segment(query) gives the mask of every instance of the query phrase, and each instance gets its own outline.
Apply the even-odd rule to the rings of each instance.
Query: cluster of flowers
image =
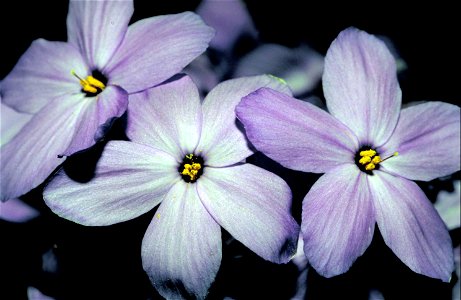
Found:
[[[372,35],[354,28],[345,29],[332,43],[325,57],[322,81],[328,112],[307,102],[295,99],[290,85],[280,78],[268,75],[239,77],[218,83],[202,100],[199,89],[190,76],[179,73],[207,49],[215,31],[192,12],[148,18],[127,26],[134,10],[132,1],[70,1],[67,23],[68,42],[34,41],[0,85],[1,103],[21,113],[21,122],[13,120],[1,142],[1,201],[17,198],[38,187],[42,187],[45,202],[57,215],[80,224],[92,226],[110,225],[133,219],[159,206],[144,236],[141,253],[143,267],[158,292],[166,298],[205,297],[219,269],[222,255],[221,227],[262,258],[275,263],[288,263],[297,252],[298,235],[302,236],[306,258],[319,274],[330,277],[346,272],[370,244],[376,223],[388,247],[414,272],[449,282],[454,267],[453,248],[446,226],[424,193],[413,180],[428,181],[460,170],[460,107],[440,102],[423,103],[401,109],[401,93],[397,79],[395,59],[383,42]],[[304,197],[301,226],[291,215],[292,194],[286,182],[267,170],[245,162],[257,149],[286,168],[305,172],[324,173]],[[85,182],[76,181],[61,167],[66,158],[100,143],[106,143],[91,179]],[[119,118],[126,118],[126,141],[105,139],[112,125]]]

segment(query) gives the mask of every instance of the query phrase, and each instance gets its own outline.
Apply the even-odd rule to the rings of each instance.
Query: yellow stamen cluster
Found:
[[[78,78],[82,87],[84,92],[96,94],[97,92],[102,90],[106,87],[104,83],[103,83],[97,79],[90,75],[85,78],[87,79],[83,79],[77,75],[73,70],[71,74]]]
[[[187,156],[185,157],[191,161],[191,163],[185,163],[183,167],[184,167],[183,171],[180,173],[183,175],[189,176],[191,181],[193,181],[197,178],[199,170],[202,168],[201,164],[193,161],[194,159],[194,155],[192,154],[186,155]]]
[[[377,153],[375,150],[371,149],[368,150],[360,151],[359,155],[360,155],[361,159],[360,157],[359,163],[365,166],[365,170],[370,171],[374,170],[378,164],[386,160],[391,157],[399,155],[398,154],[398,152],[396,152],[391,156],[384,159],[381,159],[380,155],[376,155]]]

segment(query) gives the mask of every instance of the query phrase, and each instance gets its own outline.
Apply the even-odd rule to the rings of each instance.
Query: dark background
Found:
[[[42,212],[42,216],[23,225],[0,221],[0,299],[25,299],[26,286],[32,285],[39,288],[45,293],[60,299],[154,299],[159,298],[141,267],[140,246],[143,235],[154,213],[150,212],[134,220],[109,227],[84,227],[55,216],[42,202],[39,189],[24,199]],[[340,31],[350,26],[390,38],[409,68],[399,75],[404,102],[424,100],[438,100],[459,104],[460,68],[459,53],[460,24],[456,9],[439,1],[436,6],[414,5],[406,8],[392,3],[376,2],[374,6],[357,4],[340,7],[330,3],[322,5],[305,2],[286,1],[268,4],[263,1],[247,1],[248,8],[259,31],[261,41],[282,44],[293,48],[303,42],[323,54]],[[371,246],[346,274],[327,280],[310,269],[307,280],[307,299],[368,299],[369,288],[378,289],[388,299],[451,299],[451,290],[457,279],[456,275],[449,284],[415,274],[402,264],[384,244],[379,233],[375,231],[375,237]],[[223,299],[226,295],[236,299],[288,299],[294,294],[298,271],[294,264],[276,265],[263,261],[223,231],[223,260],[216,280],[210,290],[210,299]],[[41,38],[59,41],[66,41],[67,1],[34,1],[2,4],[0,18],[1,41],[0,78],[5,77],[34,39]],[[280,175],[290,184],[294,194],[293,213],[299,222],[301,201],[318,176],[287,170],[257,153],[248,160],[252,163],[264,166]],[[200,1],[135,1],[135,11],[132,21],[156,15],[194,10]],[[459,172],[453,176],[427,183],[417,182],[433,202],[439,190],[452,190],[452,180],[459,177]],[[50,249],[57,258],[59,267],[56,273],[42,271],[41,255]],[[455,244],[459,245],[459,230],[451,232]],[[239,52],[250,50],[251,46],[240,45]],[[322,97],[320,88],[313,93]]]

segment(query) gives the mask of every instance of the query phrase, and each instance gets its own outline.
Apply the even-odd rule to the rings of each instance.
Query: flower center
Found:
[[[97,96],[96,95],[103,91],[106,86],[107,82],[107,78],[99,71],[98,70],[94,70],[91,75],[88,76],[84,79],[79,76],[72,70],[71,73],[77,78],[78,78],[80,83],[82,87],[82,92],[86,94],[87,97]]]
[[[383,159],[381,159],[380,155],[373,149],[369,146],[365,146],[361,148],[360,148],[356,155],[355,160],[356,163],[360,170],[366,173],[371,175],[373,170],[378,169],[379,169],[379,164],[386,160],[390,158],[398,155],[398,152],[394,152],[393,155]]]
[[[178,170],[182,177],[184,181],[188,182],[189,183],[194,183],[203,173],[203,171],[204,161],[202,157],[194,155],[195,154],[189,154],[187,155],[186,155],[179,167]]]

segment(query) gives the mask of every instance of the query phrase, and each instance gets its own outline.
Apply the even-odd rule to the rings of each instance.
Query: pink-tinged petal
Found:
[[[240,59],[238,64],[234,73],[234,77],[248,76],[262,74],[271,74],[284,79],[287,83],[295,96],[300,95],[313,90],[317,85],[322,77],[324,60],[323,56],[312,49],[305,45],[295,48],[290,48],[277,44],[264,44],[257,48]]]
[[[331,45],[326,55],[323,79],[323,88],[329,112],[354,131],[362,144],[368,144],[377,147],[387,141],[395,127],[398,119],[401,103],[401,91],[397,79],[395,59],[382,41],[372,35],[354,28],[350,28],[341,32]]]
[[[19,199],[11,199],[5,202],[0,202],[0,219],[16,223],[21,223],[26,222],[39,216],[40,213],[34,208],[28,205]]]
[[[302,223],[301,228],[304,240],[304,251],[310,263],[321,276],[330,277],[345,273],[358,257],[363,254],[371,242],[373,236],[375,223],[375,216],[373,204],[370,198],[370,193],[366,178],[368,175],[360,171],[356,166],[351,164],[338,167],[323,175],[313,186],[303,201]]]
[[[451,104],[440,102],[427,102],[427,103],[411,106],[402,110],[398,124],[390,140],[379,150],[382,156],[390,155],[397,151],[399,155],[382,163],[382,170],[412,180],[421,180],[428,181],[440,177],[448,175],[460,170],[460,142],[461,138],[460,131],[460,107]]]
[[[357,139],[347,127],[327,113],[311,104],[270,89],[264,88],[244,97],[236,109],[239,120],[243,123],[247,137],[257,149],[284,166],[292,169],[311,172],[323,173],[338,165],[354,161],[355,151],[359,148]]]
[[[165,299],[205,299],[208,289],[215,278],[221,262],[221,229],[205,209],[200,201],[194,184],[187,184],[181,181],[174,185],[162,202],[148,228],[143,239],[141,256],[143,267],[155,287]]]
[[[379,229],[387,246],[395,253],[398,258],[414,272],[449,282],[454,266],[452,242],[445,225],[436,211],[421,189],[414,182],[382,172],[376,171],[374,176],[369,176],[368,180],[376,209],[376,218]]]
[[[121,86],[130,93],[138,92],[158,84],[169,78],[180,71],[194,59],[205,51],[215,31],[206,25],[197,14],[186,12],[181,14],[158,16],[138,21],[130,26],[123,42],[103,72],[109,74],[111,82]]]
[[[11,72],[5,78],[2,82],[1,87],[2,101],[9,106],[19,111],[29,113],[35,113],[37,112],[55,98],[68,94],[78,93],[82,90],[78,79],[71,72],[73,71],[81,77],[86,76],[89,71],[81,55],[76,48],[69,44],[62,42],[52,42],[40,39],[34,41],[24,54],[21,57]]]
[[[143,144],[150,145],[169,153],[180,161],[186,155],[193,152],[199,140],[202,121],[202,115],[199,94],[197,88],[189,77],[185,76],[181,78],[151,89],[130,96],[128,115],[127,136],[133,141]]]
[[[243,1],[240,0],[228,1],[203,0],[195,11],[202,17],[205,22],[216,30],[216,36],[210,41],[210,46],[224,52],[231,52],[238,38],[245,36],[251,36],[256,38],[257,32],[252,21],[252,19]]]
[[[13,138],[28,121],[32,118],[31,114],[20,113],[6,105],[2,102],[0,102],[0,147],[5,144]]]
[[[117,86],[107,86],[103,92],[94,97],[85,97],[82,101],[87,102],[85,104],[86,108],[80,117],[80,121],[76,125],[72,141],[68,148],[61,154],[70,155],[74,153],[87,148],[93,145],[98,141],[102,139],[111,126],[114,120],[122,115],[126,110],[128,106],[128,95],[126,91]]]
[[[291,95],[291,93],[287,85],[279,79],[272,76],[264,75],[259,76],[245,77],[226,81],[216,86],[206,97],[203,102],[203,123],[201,139],[197,149],[203,156],[207,165],[216,166],[224,166],[234,164],[241,161],[253,153],[250,149],[244,133],[237,126],[236,122],[235,107],[240,102],[241,98],[258,89],[264,87],[268,87]]]
[[[2,176],[1,185],[1,199],[5,200],[18,197],[26,193],[40,184],[49,176],[52,171],[65,160],[58,157],[67,149],[71,142],[77,125],[79,122],[86,106],[84,100],[86,99],[80,93],[72,96],[67,95],[63,97],[56,98],[38,112],[21,130],[12,140],[0,148],[1,154],[1,162],[0,167]]]
[[[280,178],[274,174],[263,169],[249,164],[245,164],[224,168],[217,168],[209,167],[204,169],[204,174],[197,180],[197,188],[201,201],[215,220],[235,238],[264,259],[277,263],[287,263],[295,253],[299,231],[299,226],[291,215],[291,192],[287,184]]]
[[[83,1],[71,0],[69,6],[69,12],[67,18],[68,41],[77,47],[87,60],[87,62],[91,68],[100,69],[104,67],[112,56],[121,43],[126,33],[130,19],[134,10],[133,5],[133,1],[129,0],[119,1]]]
[[[80,183],[69,178],[64,171],[60,171],[44,189],[44,199],[47,205],[59,216],[80,224],[95,226],[109,225],[133,219],[150,210],[160,203],[169,190],[180,177],[177,174],[177,164],[174,158],[162,151],[135,143],[122,141],[111,141],[106,146],[95,170],[95,177],[87,183]]]
[[[450,230],[455,229],[461,227],[461,222],[460,218],[461,212],[461,180],[457,180],[453,182],[454,187],[454,191],[450,192],[442,190],[438,193],[435,205],[434,205],[436,209],[446,225]]]

